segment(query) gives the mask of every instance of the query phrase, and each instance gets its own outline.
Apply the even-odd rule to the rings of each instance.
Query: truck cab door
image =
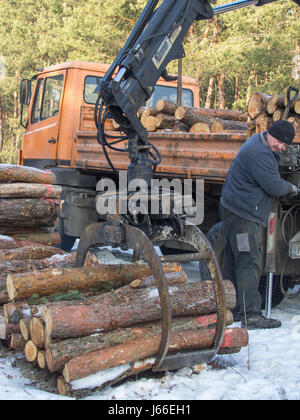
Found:
[[[37,79],[35,91],[28,119],[28,125],[23,137],[22,151],[23,165],[30,166],[42,169],[49,167],[57,166],[57,152],[59,137],[60,120],[63,101],[63,97],[67,70],[42,75]]]

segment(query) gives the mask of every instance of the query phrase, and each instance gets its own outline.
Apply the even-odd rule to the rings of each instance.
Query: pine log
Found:
[[[14,249],[18,247],[18,245],[14,238],[4,235],[0,235],[0,250],[10,249]]]
[[[0,305],[3,305],[9,302],[10,300],[8,296],[8,294],[6,290],[0,290]]]
[[[45,351],[41,350],[39,350],[37,356],[37,363],[40,368],[40,369],[44,369],[46,368],[46,364]]]
[[[60,249],[55,247],[45,246],[39,245],[41,246],[28,246],[20,248],[9,250],[0,250],[0,261],[33,260],[40,260],[44,259],[49,258],[55,255],[60,255],[65,256],[66,252]]]
[[[176,132],[189,132],[190,128],[189,126],[181,121],[175,120],[174,127],[173,125],[173,130],[171,131]]]
[[[263,112],[257,116],[255,120],[256,122],[257,129],[260,131],[264,131],[268,129],[271,125],[272,124],[272,120],[271,118],[267,116],[267,114]]]
[[[156,117],[158,115],[158,111],[154,108],[150,107],[147,108],[146,107],[142,113],[140,120],[144,127],[146,127],[146,125],[147,121],[150,116],[152,117]]]
[[[3,313],[5,320],[7,324],[19,324],[21,319],[30,320],[33,316],[37,317],[42,318],[41,306],[39,305],[27,304],[29,303],[22,301],[24,302],[20,302],[10,303],[3,305]]]
[[[16,351],[23,351],[25,347],[26,342],[25,341],[21,334],[12,333],[10,343],[10,348]]]
[[[161,130],[168,129],[172,129],[174,125],[176,120],[175,117],[167,114],[165,114],[159,113],[155,118],[156,123],[156,127],[159,131],[160,128]]]
[[[267,104],[271,97],[270,95],[266,95],[262,93],[258,92],[255,92],[250,98],[248,102],[247,109],[248,114],[251,119],[255,119],[259,116],[258,115],[266,111]]]
[[[293,126],[295,131],[295,135],[294,142],[300,142],[300,116],[296,115],[292,116],[291,116],[286,120],[289,121]]]
[[[211,132],[209,124],[202,122],[198,122],[194,124],[193,124],[190,129],[189,132],[192,133],[209,133]]]
[[[275,111],[280,110],[278,111],[283,111],[283,108],[279,107],[277,104],[270,101],[269,101],[267,105],[266,110],[267,114],[272,115],[273,115]]]
[[[233,110],[201,108],[191,107],[178,107],[174,115],[178,120],[182,120],[190,125],[192,125],[197,122],[209,122],[213,123],[217,119],[237,121],[243,122],[247,122],[247,113],[245,112],[237,111]]]
[[[30,336],[32,341],[36,346],[39,350],[44,348],[44,324],[40,319],[36,317],[32,317],[30,320],[29,328],[30,332]]]
[[[179,107],[178,105],[170,101],[162,100],[158,100],[156,104],[156,109],[159,113],[168,114],[172,116],[176,115],[175,114],[176,109]]]
[[[25,349],[25,357],[27,361],[32,363],[33,362],[37,359],[38,351],[38,350],[35,344],[30,340],[26,342]]]
[[[187,277],[186,272],[182,271],[180,272],[176,272],[166,273],[165,275],[168,285],[181,284],[186,283],[187,281]],[[156,281],[154,277],[152,276],[145,276],[147,277],[142,277],[138,279],[134,280],[130,283],[130,287],[134,289],[146,288],[147,287],[154,286],[156,285]]]
[[[159,348],[161,336],[158,334],[140,338],[129,343],[119,345],[79,356],[66,363],[63,373],[64,378],[68,384],[73,381],[113,367],[129,363],[153,356],[156,354]],[[170,353],[187,350],[204,349],[209,348],[213,345],[213,341],[215,333],[215,329],[194,330],[187,330],[175,332],[171,332],[171,335],[168,349]],[[240,347],[248,346],[248,334],[247,329],[233,328],[231,329],[226,329],[221,348]]]
[[[182,107],[178,107],[175,113],[175,118],[178,120],[182,121],[191,127],[198,122],[206,123],[210,126],[212,124],[216,121],[216,118],[212,118],[202,114],[198,112],[198,108],[180,106]]]
[[[242,132],[246,131],[246,133],[249,129],[253,128],[254,124],[253,122],[249,123],[245,122],[241,122],[228,120],[219,120],[214,123],[211,128],[211,132],[219,132],[221,131],[215,131],[215,128],[218,124],[224,128],[221,132],[224,131],[235,131]]]
[[[60,200],[50,199],[6,199],[0,198],[0,226],[36,227],[50,227],[54,225],[60,211]]]
[[[37,184],[15,183],[9,184],[0,184],[0,197],[3,198],[48,198],[59,199],[62,191],[61,187],[56,185],[42,184]]]
[[[273,114],[272,119],[274,122],[282,119],[283,114],[283,110],[279,109],[277,109]]]
[[[63,302],[47,305],[45,320],[47,334],[54,338],[66,338],[86,336],[98,332],[105,332],[117,328],[125,327],[136,324],[153,321],[161,320],[161,307],[157,287],[138,290],[118,290],[114,292],[110,292],[88,299],[83,302]],[[169,288],[170,300],[172,307],[172,313],[173,317],[197,315],[204,315],[216,312],[216,302],[214,290],[212,282],[208,281],[188,284]],[[234,309],[236,299],[234,287],[230,281],[225,281],[224,284],[226,293],[227,309]]]
[[[300,114],[300,100],[299,98],[292,104],[291,109],[291,111],[295,112],[296,114]],[[287,104],[287,97],[285,97],[284,100],[284,106],[288,105]]]
[[[70,268],[75,266],[76,256],[75,252],[70,254],[63,254],[65,255],[57,254],[51,257],[40,260],[26,260],[22,261],[20,260],[4,261],[0,261],[0,281],[5,281],[5,294],[3,294],[3,299],[6,295],[8,299],[5,303],[9,301],[9,300],[6,288],[6,281],[8,274],[25,273],[53,268]],[[96,263],[92,262],[93,259],[89,259],[86,264],[91,265]],[[0,300],[1,303],[1,297]]]
[[[11,300],[17,300],[28,297],[34,294],[42,296],[65,292],[69,290],[87,290],[91,288],[96,288],[99,290],[109,290],[123,286],[138,278],[152,274],[151,270],[147,264],[133,263],[135,264],[108,265],[100,264],[95,267],[68,268],[44,270],[39,272],[25,274],[7,275],[7,288],[8,294]],[[181,271],[180,265],[172,263],[163,264],[165,272],[176,271]]]
[[[19,325],[15,324],[7,324],[4,319],[4,317],[0,316],[0,340],[5,340],[7,341],[11,339],[12,334],[20,334],[20,330]]]
[[[161,334],[161,322],[143,325],[139,327],[126,328],[114,330],[110,332],[95,334],[91,336],[60,341],[47,346],[46,351],[46,356],[47,366],[50,372],[58,371],[63,369],[65,363],[74,358],[91,352],[96,351],[113,346],[123,344],[127,342],[151,335]],[[196,330],[215,326],[217,319],[217,314],[212,314],[207,316],[195,317],[177,318],[173,320],[172,327],[172,331],[185,330]],[[227,326],[233,322],[233,318],[231,312],[227,310]]]
[[[38,229],[13,227],[9,227],[5,226],[6,227],[0,227],[0,235],[11,237],[17,244],[15,248],[23,246],[26,246],[26,244],[31,243],[50,246],[60,245],[61,241],[60,236],[58,232],[53,231],[54,228],[42,228]]]
[[[20,320],[19,325],[20,331],[22,336],[26,342],[29,340],[30,336],[30,320],[24,318]]]
[[[148,116],[146,120],[144,125],[145,129],[149,132],[155,132],[157,128],[156,121],[156,117],[152,116]]]
[[[269,101],[270,102],[277,106],[282,108],[285,107],[285,101],[286,97],[284,95],[274,94]]]
[[[55,180],[55,176],[52,172],[24,166],[16,165],[4,164],[0,164],[0,181],[11,182],[37,183],[42,184],[54,184]]]

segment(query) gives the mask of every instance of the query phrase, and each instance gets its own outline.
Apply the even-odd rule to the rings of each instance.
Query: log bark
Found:
[[[50,227],[54,225],[60,211],[60,200],[50,199],[6,199],[0,198],[0,226],[34,227]]]
[[[158,100],[156,104],[156,110],[160,113],[167,114],[173,116],[174,116],[176,111],[178,107],[178,105],[170,101],[162,100],[163,99],[159,100]]]
[[[67,338],[85,336],[98,332],[105,332],[117,328],[125,327],[136,324],[153,321],[161,320],[161,307],[157,287],[138,290],[121,290],[113,292],[109,292],[93,298],[83,301],[85,302],[48,304],[45,319],[47,334],[54,338]],[[181,285],[169,288],[170,297],[173,317],[197,315],[204,315],[216,312],[216,303],[213,285],[211,281],[203,281],[203,282]],[[226,293],[227,309],[233,309],[236,300],[234,287],[230,281],[225,281],[224,284]]]
[[[221,119],[228,120],[243,122],[247,122],[248,116],[247,117],[247,112],[243,111],[230,110],[226,109],[201,108],[196,108],[197,115],[201,116],[202,115],[206,117],[217,118]]]
[[[178,107],[175,113],[175,118],[178,120],[182,121],[191,127],[192,126],[197,123],[200,122],[208,124],[209,126],[214,123],[216,119],[202,114],[198,112],[199,108],[180,106],[182,107]]]
[[[46,356],[47,366],[50,372],[62,370],[65,364],[72,359],[91,352],[118,345],[151,335],[161,333],[161,322],[143,326],[119,329],[109,332],[96,334],[91,336],[66,340],[60,341],[49,345],[46,349]],[[173,319],[172,330],[196,330],[215,326],[217,319],[217,315],[213,314],[208,316],[180,318]],[[227,310],[227,326],[233,322],[233,318],[231,312]]]
[[[215,122],[211,128],[211,132],[217,132],[219,131],[215,131],[214,127],[217,123],[218,124],[223,127],[223,131],[235,131],[242,132],[246,131],[246,133],[249,129],[253,128],[254,123],[241,122],[237,121],[225,120],[220,120]]]
[[[173,127],[175,123],[176,120],[174,116],[160,113],[155,117],[156,127],[159,131],[160,128],[161,130],[168,129],[173,129]]]
[[[11,300],[17,300],[28,297],[34,294],[42,296],[65,292],[69,290],[87,290],[91,288],[96,288],[99,290],[109,290],[123,286],[138,278],[153,274],[147,264],[134,263],[136,264],[110,265],[99,264],[95,267],[68,268],[44,270],[45,271],[16,275],[9,274],[7,277],[7,288],[8,294]],[[162,264],[166,272],[175,271],[181,271],[181,267],[177,264],[172,263],[168,264]]]
[[[18,165],[0,164],[0,181],[11,182],[37,183],[42,184],[54,184],[55,180],[55,175],[49,171],[45,171],[34,168],[23,166]]]
[[[176,272],[166,273],[165,275],[168,285],[181,284],[183,284],[187,282],[187,277],[186,272],[182,271],[180,272]],[[152,276],[145,276],[147,277],[142,277],[138,279],[134,280],[130,283],[130,287],[134,289],[138,289],[143,288],[154,286],[156,285],[156,281],[154,277]]]
[[[48,269],[53,268],[71,268],[75,266],[76,256],[75,252],[70,254],[56,254],[51,257],[40,260],[34,260],[14,261],[16,260],[8,261],[0,261],[0,281],[5,281],[5,294],[3,294],[3,299],[6,295],[8,299],[5,303],[9,302],[6,285],[6,281],[8,274],[26,273],[36,271]],[[93,263],[88,261],[87,264],[90,265]],[[1,297],[0,300],[1,303]]]
[[[267,104],[271,97],[270,95],[266,95],[262,93],[258,92],[255,92],[250,98],[247,106],[247,110],[248,114],[251,119],[256,119],[256,117],[260,114],[266,111]]]
[[[0,184],[0,198],[48,198],[59,199],[62,191],[62,189],[60,186],[45,184],[37,184],[15,183],[10,184]]]
[[[42,260],[51,257],[55,255],[59,255],[63,256],[67,253],[56,247],[45,246],[39,245],[41,246],[28,246],[10,250],[0,250],[0,261],[13,261],[36,260]]]
[[[189,132],[190,128],[189,126],[181,121],[176,120],[173,127],[173,132]]]
[[[25,347],[26,342],[25,341],[21,334],[12,333],[10,343],[10,348],[16,351],[23,351]]]
[[[18,247],[18,245],[14,238],[4,235],[0,235],[0,250],[10,249],[14,249]]]
[[[5,236],[14,240],[16,244],[13,249],[19,247],[38,244],[40,245],[53,246],[60,245],[61,241],[60,236],[58,232],[54,231],[54,228],[25,228],[1,226],[0,229],[0,235]]]
[[[277,106],[282,108],[285,107],[285,99],[286,99],[284,95],[274,94],[269,101],[270,102]]]
[[[27,320],[29,321],[33,316],[41,318],[42,316],[41,309],[41,305],[32,305],[25,302],[16,302],[14,303],[10,303],[3,305],[3,313],[5,320],[7,324],[19,324],[21,319]]]
[[[119,345],[106,349],[94,352],[74,358],[66,364],[63,372],[63,376],[67,383],[71,382],[107,369],[140,360],[149,357],[153,356],[158,352],[161,336],[158,334],[153,336],[143,337],[133,341],[124,345]],[[168,349],[170,353],[186,350],[204,349],[209,348],[213,345],[215,329],[205,329],[203,330],[193,331],[189,330],[185,331],[172,332]],[[248,346],[248,333],[246,329],[234,328],[232,329],[226,329],[221,348],[240,347]]]

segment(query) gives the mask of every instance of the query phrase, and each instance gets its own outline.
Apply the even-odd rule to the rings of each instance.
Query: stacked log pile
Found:
[[[60,244],[60,237],[53,227],[59,214],[61,187],[54,185],[55,177],[53,173],[19,165],[8,165],[0,164],[0,304],[6,303],[8,299],[5,283],[8,273],[22,273],[60,265],[67,266],[75,262],[74,255],[67,255],[56,247]]]
[[[152,367],[160,344],[161,334],[161,307],[158,291],[148,265],[140,262],[121,265],[91,265],[80,268],[53,268],[25,274],[8,274],[6,283],[9,302],[3,306],[6,330],[10,337],[10,346],[18,351],[23,350],[27,361],[57,376],[58,391],[61,395],[82,396],[92,391],[86,390],[84,385],[80,385],[80,380],[91,375],[103,373],[105,379],[97,383],[97,389],[148,369]],[[172,330],[169,345],[169,353],[208,348],[213,345],[217,319],[215,294],[212,282],[187,283],[187,277],[180,264],[174,263],[162,263],[166,275],[172,307]],[[220,352],[231,353],[237,352],[248,343],[248,335],[245,329],[227,327]],[[233,323],[232,311],[236,301],[234,288],[231,282],[224,281],[227,306],[226,320],[228,325]]]
[[[159,100],[154,108],[146,108],[141,114],[140,119],[145,128],[150,132],[169,130],[174,132],[178,131],[194,133],[217,133],[240,132],[250,134],[255,128],[255,124],[247,121],[247,112],[223,109],[208,109],[195,107],[179,106],[171,102],[163,100]]]
[[[247,112],[250,120],[255,122],[257,126],[257,132],[267,130],[271,126],[273,122],[283,119],[285,110],[287,105],[287,99],[286,95],[275,94],[270,96],[260,92],[255,92],[250,99],[247,106]],[[292,105],[285,119],[292,123],[295,129],[296,135],[296,142],[300,142],[300,97]]]

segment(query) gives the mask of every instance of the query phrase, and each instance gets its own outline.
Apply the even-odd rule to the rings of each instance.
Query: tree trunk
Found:
[[[157,287],[137,290],[121,290],[113,292],[109,292],[78,303],[68,303],[64,302],[48,305],[46,310],[45,321],[47,334],[54,338],[67,338],[85,336],[90,335],[99,331],[103,332],[118,328],[126,327],[135,324],[153,321],[161,319],[161,307]],[[213,313],[217,310],[214,290],[212,282],[208,281],[203,282],[181,285],[169,288],[170,300],[172,307],[172,317],[196,315],[203,315]],[[227,308],[234,309],[236,299],[234,287],[230,281],[225,281],[224,284],[226,292]]]
[[[175,120],[175,122],[173,128],[173,132],[189,132],[190,128],[189,126],[181,121]]]
[[[212,98],[213,93],[213,89],[215,77],[210,77],[208,87],[207,95],[206,99],[205,106],[206,109],[211,108]]]
[[[25,247],[9,250],[0,250],[0,264],[4,261],[20,261],[24,262],[24,260],[42,260],[46,258],[52,257],[54,255],[61,255],[62,257],[67,253],[58,248],[47,246],[27,246]]]
[[[10,184],[0,184],[0,197],[3,198],[48,198],[59,199],[61,194],[62,189],[60,186],[44,184],[37,184],[15,183]]]
[[[77,357],[67,363],[63,371],[63,376],[67,383],[96,373],[101,371],[153,356],[157,353],[160,344],[161,334],[156,334],[137,339],[123,345],[119,345]],[[192,331],[192,330],[173,332],[171,334],[169,346],[169,352],[172,353],[185,350],[199,350],[209,348],[213,345],[213,341],[215,333],[215,329],[203,329],[205,330]],[[223,342],[220,348],[241,347],[248,346],[248,333],[246,329],[234,328],[226,330]]]
[[[114,330],[103,334],[101,333],[86,337],[71,339],[57,342],[48,346],[46,350],[46,357],[48,369],[52,372],[61,370],[65,363],[76,357],[98,350],[117,345],[151,335],[161,333],[161,322],[148,324],[137,327],[133,327]],[[215,326],[217,319],[217,314],[212,314],[207,316],[180,318],[173,319],[172,330],[191,330],[211,327]],[[227,310],[227,326],[233,322],[233,318],[231,312]]]
[[[34,168],[18,165],[0,164],[0,181],[13,182],[37,183],[42,184],[54,184],[55,180],[55,175],[49,171],[45,171]]]
[[[49,227],[54,226],[56,220],[60,212],[60,200],[46,199],[2,199],[0,201],[0,226],[34,227]]]
[[[215,122],[215,118],[209,117],[211,116],[204,115],[201,109],[193,107],[187,107],[181,106],[176,110],[175,114],[175,118],[178,120],[182,121],[187,124],[187,125],[192,126],[198,122],[202,122],[207,124],[211,124]]]
[[[265,112],[269,100],[270,100],[271,96],[258,92],[255,92],[250,98],[247,106],[247,110],[248,114],[251,119],[256,119],[259,115],[260,114]]]
[[[31,296],[35,294],[42,296],[65,292],[69,290],[74,290],[85,291],[91,288],[95,288],[103,291],[117,288],[127,284],[134,280],[143,276],[147,276],[152,274],[150,267],[146,264],[135,263],[133,264],[109,265],[100,264],[95,267],[90,267],[53,269],[25,274],[7,275],[7,288],[8,294],[11,300],[17,300]],[[181,271],[181,265],[174,263],[165,263],[163,266],[165,272],[177,271]]]
[[[33,317],[42,317],[41,309],[40,305],[29,304],[26,302],[18,302],[14,303],[8,303],[3,306],[3,312],[6,324],[19,324],[21,319],[28,321]]]
[[[224,74],[220,74],[218,77],[218,83],[219,101],[219,109],[225,109],[226,104],[224,88],[224,80],[225,76]]]
[[[14,238],[8,236],[0,235],[0,250],[5,250],[18,248],[18,244],[17,243],[14,239]]]
[[[26,342],[25,341],[21,334],[13,333],[12,332],[10,343],[10,348],[16,351],[23,351],[25,347]]]

